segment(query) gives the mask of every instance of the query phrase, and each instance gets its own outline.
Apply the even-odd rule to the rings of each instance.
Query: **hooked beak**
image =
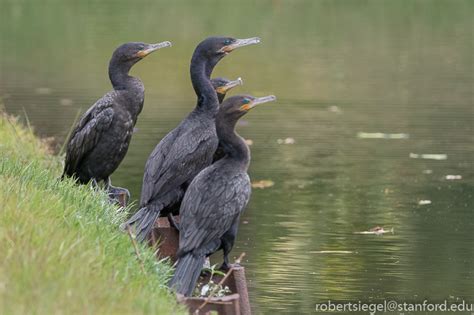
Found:
[[[143,58],[150,54],[151,53],[159,49],[172,46],[171,42],[167,41],[164,41],[164,42],[153,44],[149,44],[147,48],[140,51],[135,54],[136,57]]]
[[[223,86],[218,87],[216,90],[216,92],[220,94],[224,94],[226,93],[233,88],[240,85],[243,85],[243,82],[241,78],[240,77],[237,79],[229,82]]]
[[[270,96],[266,96],[254,99],[253,101],[247,104],[241,106],[241,110],[248,111],[256,106],[264,103],[271,102],[276,100],[276,96],[272,95],[268,95]]]
[[[258,37],[251,37],[253,38],[242,39],[238,39],[232,43],[226,46],[222,47],[218,52],[229,53],[232,51],[237,48],[246,46],[260,43],[260,38]]]

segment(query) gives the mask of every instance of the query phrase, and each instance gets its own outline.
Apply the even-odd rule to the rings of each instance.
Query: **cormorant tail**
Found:
[[[125,230],[131,226],[135,227],[133,229],[136,235],[136,239],[140,242],[146,241],[151,233],[151,232],[156,221],[160,214],[160,210],[152,209],[147,208],[149,207],[142,207],[127,221],[120,226],[121,230]]]
[[[169,287],[177,292],[186,296],[191,296],[193,291],[195,287],[205,261],[205,256],[196,256],[191,253],[189,253],[179,259],[175,272],[173,277],[169,283]]]

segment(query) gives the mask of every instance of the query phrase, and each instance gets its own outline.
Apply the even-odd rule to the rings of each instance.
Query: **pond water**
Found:
[[[473,24],[474,2],[470,1],[203,1],[80,1],[0,1],[0,95],[8,112],[22,116],[26,114],[40,136],[53,136],[63,142],[78,112],[83,112],[110,88],[107,75],[108,60],[115,47],[126,41],[172,41],[173,47],[158,52],[138,64],[132,71],[146,83],[146,100],[127,156],[112,178],[114,184],[129,188],[134,198],[139,196],[144,163],[156,143],[193,108],[195,101],[188,74],[189,60],[195,45],[208,35],[223,34],[238,37],[261,36],[262,44],[240,50],[225,58],[215,70],[214,76],[243,77],[244,85],[231,92],[257,95],[276,94],[279,101],[254,110],[244,118],[238,129],[242,136],[253,140],[250,174],[253,181],[271,180],[275,185],[264,189],[254,188],[251,200],[244,214],[233,256],[244,253],[254,313],[313,313],[315,304],[329,300],[378,302],[386,299],[404,301],[474,300],[474,132],[474,91]],[[354,234],[377,226],[394,231],[383,235]],[[400,134],[402,139],[379,138],[371,133]],[[435,159],[424,159],[420,154],[443,154]],[[280,144],[277,139],[286,139],[293,144]]]

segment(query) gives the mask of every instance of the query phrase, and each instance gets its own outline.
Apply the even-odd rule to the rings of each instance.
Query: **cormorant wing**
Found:
[[[149,157],[145,167],[145,172],[143,182],[141,200],[141,207],[154,199],[158,199],[172,190],[181,186],[192,179],[201,170],[212,162],[212,152],[207,145],[202,144],[213,138],[211,133],[196,132],[196,130],[184,128],[180,126],[175,129],[162,139]]]
[[[114,111],[112,107],[113,105],[113,99],[111,94],[106,94],[103,98],[99,99],[83,116],[71,134],[67,147],[64,174],[71,176],[75,173],[81,162],[84,158],[96,145],[100,140],[102,132],[109,127],[113,119]]]
[[[249,200],[251,191],[249,176],[244,172],[227,177],[226,174],[220,174],[215,164],[203,170],[193,181],[186,192],[180,210],[180,238],[179,247],[182,254],[192,251],[208,254],[207,250],[209,250],[222,235],[230,229],[234,221],[244,209]]]

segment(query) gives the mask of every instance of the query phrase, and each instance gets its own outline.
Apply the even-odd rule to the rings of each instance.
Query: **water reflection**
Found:
[[[245,251],[252,299],[256,313],[307,313],[313,311],[315,303],[327,300],[442,299],[452,296],[474,300],[473,200],[474,190],[473,92],[472,23],[473,5],[471,1],[366,1],[280,1],[202,2],[182,1],[171,5],[167,2],[127,1],[76,2],[70,1],[0,1],[0,54],[0,93],[8,111],[22,115],[24,110],[40,135],[53,135],[63,141],[78,110],[84,110],[109,89],[106,68],[111,52],[119,43],[130,40],[156,41],[171,40],[174,48],[155,54],[132,70],[146,85],[146,103],[126,158],[113,178],[115,184],[129,187],[135,197],[139,196],[143,167],[149,153],[160,139],[182,119],[195,103],[188,75],[188,62],[195,44],[209,34],[234,34],[241,37],[259,35],[264,41],[252,50],[236,52],[221,62],[214,74],[232,78],[242,76],[246,84],[232,93],[277,94],[279,102],[252,112],[238,130],[244,137],[252,140],[251,180],[272,180],[276,185],[265,189],[255,189],[249,206],[245,212],[234,254]],[[363,139],[356,137],[359,132],[407,133],[410,139]],[[353,234],[377,226],[394,227],[394,233],[381,236]],[[447,154],[447,160],[441,161],[409,158],[410,153]],[[447,174],[462,174],[462,180],[446,180]],[[277,139],[294,138],[294,144],[278,144]],[[345,254],[325,253],[319,251],[349,251]],[[419,200],[430,200],[431,204],[419,205]]]

